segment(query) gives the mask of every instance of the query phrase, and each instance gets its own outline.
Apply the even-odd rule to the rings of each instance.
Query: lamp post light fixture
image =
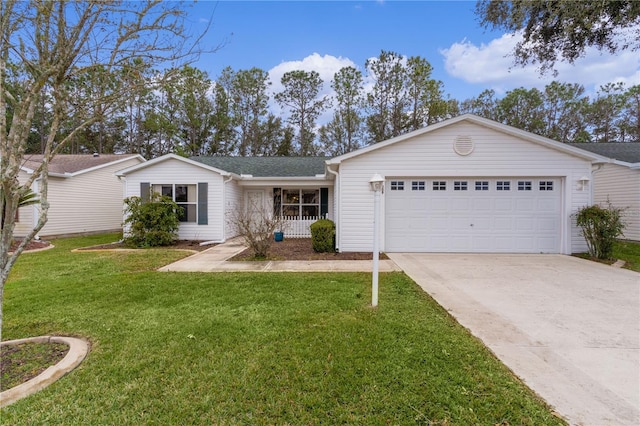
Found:
[[[378,304],[378,286],[379,264],[379,236],[380,196],[384,188],[384,178],[377,173],[370,179],[369,183],[374,194],[374,215],[373,226],[374,230],[373,235],[373,250],[372,254],[373,260],[372,283],[372,307],[376,307]]]
[[[583,176],[578,180],[580,192],[581,191],[585,191],[590,180],[589,177],[585,176]]]

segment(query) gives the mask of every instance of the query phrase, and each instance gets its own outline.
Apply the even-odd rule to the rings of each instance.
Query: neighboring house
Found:
[[[610,202],[613,207],[624,209],[623,218],[626,222],[623,237],[630,240],[640,241],[640,143],[577,143],[571,145],[612,159],[611,163],[605,164],[595,168],[593,174],[594,187],[593,196],[593,201],[603,206]]]
[[[48,221],[39,233],[41,237],[114,231],[122,230],[122,183],[114,173],[120,169],[144,162],[144,158],[137,154],[117,155],[104,154],[84,155],[60,155],[55,156],[49,163],[48,198],[50,205],[48,213]],[[38,221],[40,204],[20,208],[14,234],[19,237],[28,234]],[[19,180],[24,183],[42,162],[42,155],[26,155],[19,174]],[[34,192],[39,193],[40,180],[38,178],[31,187]]]
[[[372,251],[374,197],[368,182],[375,173],[385,177],[385,188],[381,203],[380,249],[387,252],[447,252],[572,253],[586,250],[586,245],[571,215],[591,201],[591,169],[609,161],[605,157],[473,115],[463,115],[335,158],[273,157],[244,158],[208,157],[186,159],[171,154],[118,172],[125,180],[125,196],[144,195],[151,190],[164,193],[191,209],[180,226],[180,238],[221,241],[236,235],[229,219],[235,212],[247,210],[258,204],[277,214],[294,216],[293,220],[307,224],[318,215],[335,220],[337,227],[336,244],[342,252]]]

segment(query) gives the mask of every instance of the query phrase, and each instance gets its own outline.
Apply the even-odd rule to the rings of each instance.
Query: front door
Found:
[[[245,205],[245,209],[248,216],[252,218],[252,222],[257,223],[266,214],[264,202],[264,190],[249,190],[246,192]]]

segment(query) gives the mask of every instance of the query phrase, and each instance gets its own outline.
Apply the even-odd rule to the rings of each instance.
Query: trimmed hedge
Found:
[[[335,223],[328,219],[321,219],[310,225],[312,240],[312,246],[315,252],[335,252]]]

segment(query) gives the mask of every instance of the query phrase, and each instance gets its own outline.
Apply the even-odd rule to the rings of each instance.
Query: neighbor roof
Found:
[[[94,154],[80,154],[76,155],[56,154],[49,163],[48,169],[50,174],[56,174],[65,175],[74,174],[89,169],[130,158],[140,156],[137,154],[101,154],[97,156]],[[32,155],[26,154],[24,159],[23,166],[25,169],[35,170],[41,165],[44,155]]]
[[[190,159],[212,167],[239,175],[250,175],[254,177],[314,177],[317,175],[324,175],[325,171],[325,161],[331,157],[196,157]]]
[[[570,143],[569,145],[617,160],[632,163],[640,163],[640,143]]]

